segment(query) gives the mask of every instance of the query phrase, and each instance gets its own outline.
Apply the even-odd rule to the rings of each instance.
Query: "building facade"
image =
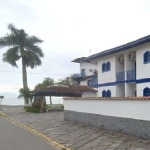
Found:
[[[99,97],[112,97],[145,96],[150,96],[150,36],[147,36],[131,42],[99,53],[92,55],[88,57],[84,57],[73,60],[73,62],[81,63],[80,64],[80,73],[78,74],[74,74],[73,76],[80,84],[81,85],[87,85],[94,88],[98,90],[97,95]]]

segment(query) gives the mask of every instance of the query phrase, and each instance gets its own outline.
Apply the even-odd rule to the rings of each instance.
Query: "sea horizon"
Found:
[[[3,99],[1,105],[24,105],[24,99],[18,99],[17,97],[7,98],[3,97],[5,98]],[[63,104],[63,100],[62,97],[53,97],[51,98],[52,100],[52,104]],[[46,97],[46,104],[50,104],[50,98],[49,97]]]

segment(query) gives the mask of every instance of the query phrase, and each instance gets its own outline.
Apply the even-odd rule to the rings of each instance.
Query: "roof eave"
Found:
[[[148,36],[132,42],[126,44],[121,46],[117,47],[107,50],[109,52],[104,53],[106,52],[104,51],[103,50],[104,54],[100,54],[103,52],[101,52],[97,54],[95,54],[91,56],[86,58],[85,61],[91,61],[91,60],[106,56],[112,54],[122,51],[127,50],[127,49],[142,45],[146,43],[150,42],[150,37],[148,34]]]

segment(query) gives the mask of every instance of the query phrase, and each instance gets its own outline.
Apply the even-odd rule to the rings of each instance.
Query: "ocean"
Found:
[[[18,97],[16,96],[9,97],[8,95],[8,97],[4,97],[4,99],[2,99],[2,105],[24,105],[24,100],[22,99],[18,99]],[[52,97],[52,103],[55,104],[63,104],[63,100],[62,97]],[[49,104],[50,104],[50,98],[48,97],[46,97],[46,103]]]

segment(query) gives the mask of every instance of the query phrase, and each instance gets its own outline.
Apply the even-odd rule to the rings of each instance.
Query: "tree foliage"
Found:
[[[3,61],[8,63],[15,67],[17,67],[17,65],[16,61],[17,61],[21,58],[23,59],[26,67],[30,67],[31,68],[37,67],[37,66],[42,64],[40,57],[44,57],[42,50],[37,44],[42,43],[43,41],[35,36],[28,36],[28,34],[22,29],[20,30],[16,28],[15,27],[13,24],[9,24],[8,26],[8,30],[10,30],[10,33],[7,33],[6,36],[0,38],[0,48],[7,47],[8,47],[7,51],[3,55]]]
[[[79,85],[77,81],[75,80],[74,79],[72,76],[68,76],[70,77],[66,77],[62,79],[59,79],[59,81],[57,83],[58,86],[68,86]]]
[[[4,97],[5,96],[0,96],[1,101]]]
[[[70,77],[66,77],[62,79],[59,79],[58,82],[55,82],[54,79],[53,79],[49,77],[44,79],[42,83],[40,83],[35,86],[35,90],[40,89],[51,87],[56,85],[57,86],[68,86],[79,85],[77,81],[75,80],[74,79],[72,76],[68,76]]]
[[[19,91],[20,95],[19,93],[18,99],[23,98],[24,98],[24,99],[27,105],[28,103],[29,105],[29,101],[32,105],[32,102],[34,95],[30,93],[30,89],[26,88],[26,89],[21,88]]]
[[[42,64],[41,59],[43,56],[44,58],[44,54],[42,50],[38,45],[39,44],[43,42],[42,40],[35,36],[30,36],[22,29],[18,29],[12,24],[8,24],[8,29],[10,32],[11,33],[7,33],[4,37],[0,37],[0,48],[2,48],[6,47],[7,49],[7,51],[3,54],[3,58],[2,60],[7,63],[8,63],[14,67],[19,67],[17,66],[17,62],[20,58],[22,61],[22,68],[23,86],[24,90],[26,91],[28,90],[27,77],[26,67],[34,68]]]
[[[55,83],[54,79],[53,79],[49,77],[48,77],[44,79],[42,83],[40,83],[35,86],[35,90],[40,89],[47,88],[55,85]]]

